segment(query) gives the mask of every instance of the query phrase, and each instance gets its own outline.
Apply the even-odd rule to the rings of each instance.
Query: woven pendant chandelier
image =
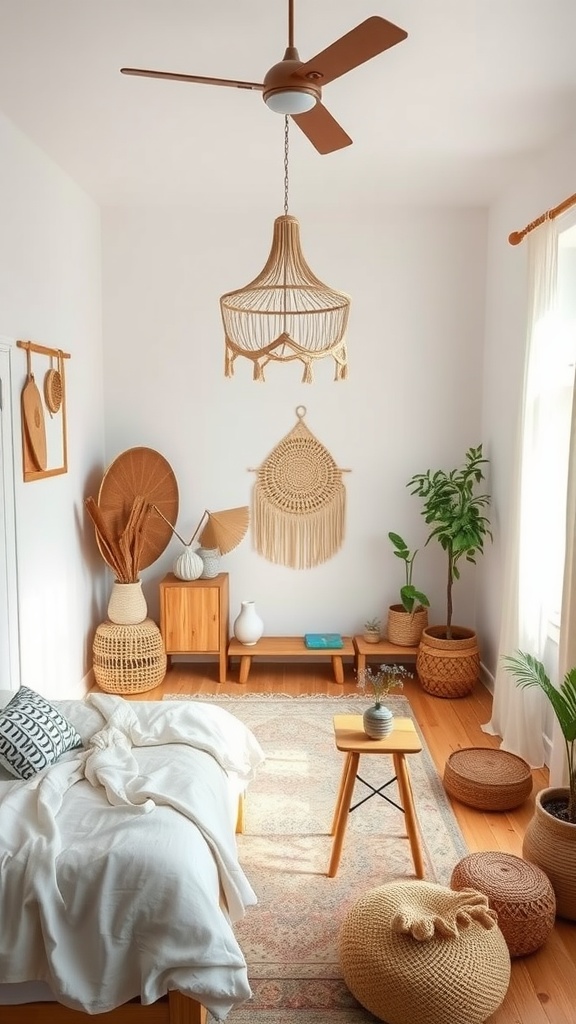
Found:
[[[272,246],[266,265],[257,277],[243,288],[224,294],[220,300],[226,345],[225,376],[233,377],[235,357],[242,356],[253,361],[253,379],[264,381],[264,367],[270,362],[302,361],[304,367],[302,382],[312,383],[314,361],[331,355],[335,363],[335,381],[347,377],[346,333],[351,297],[325,285],[313,274],[302,253],[298,220],[288,214],[288,195],[289,119],[286,115],[284,138],[284,215],[275,219]]]

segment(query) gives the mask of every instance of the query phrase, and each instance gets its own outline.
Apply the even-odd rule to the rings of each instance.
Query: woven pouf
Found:
[[[364,894],[348,914],[341,929],[339,944],[340,963],[346,985],[363,1007],[388,1024],[482,1024],[500,1005],[506,994],[510,977],[510,958],[506,942],[484,895],[475,891],[456,892],[446,887],[426,882],[397,882],[383,886]]]
[[[478,890],[487,896],[490,907],[497,912],[499,926],[507,943],[511,957],[518,957],[532,953],[542,946],[554,926],[556,907],[554,891],[546,874],[535,865],[513,855],[494,851],[473,853],[463,858],[454,868],[451,879],[451,887],[456,890],[471,888]]]
[[[530,767],[522,758],[506,751],[492,748],[472,747],[454,751],[446,761],[443,779],[444,787],[450,796],[471,807],[485,811],[505,811],[517,807],[529,797],[532,790],[532,775]]]
[[[144,692],[160,684],[165,677],[167,660],[161,633],[157,625],[149,618],[138,624],[121,625],[106,621],[97,627],[93,645],[93,668],[96,681],[103,691],[118,694],[128,694]]]

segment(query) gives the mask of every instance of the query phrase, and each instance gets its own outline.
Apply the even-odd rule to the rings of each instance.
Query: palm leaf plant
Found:
[[[576,728],[576,666],[567,672],[561,685],[557,688],[551,682],[541,661],[532,655],[518,650],[515,656],[505,656],[503,660],[507,668],[515,677],[517,686],[524,688],[536,686],[544,693],[551,705],[563,736],[566,752],[568,771],[568,787],[569,793],[567,813],[569,823],[576,823],[576,777],[575,758]]]
[[[452,591],[453,583],[460,578],[459,563],[463,557],[469,562],[476,564],[476,556],[483,553],[485,537],[492,537],[488,519],[482,512],[490,504],[490,495],[476,492],[476,488],[484,479],[483,466],[490,461],[483,457],[482,444],[467,449],[464,465],[451,471],[437,470],[414,475],[407,485],[413,494],[423,498],[422,516],[432,528],[425,545],[436,538],[447,555],[447,596],[446,639],[452,639],[451,629],[453,608]]]

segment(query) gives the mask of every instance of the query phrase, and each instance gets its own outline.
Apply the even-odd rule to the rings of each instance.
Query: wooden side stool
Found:
[[[387,800],[382,791],[392,782],[397,780],[402,806],[392,803],[405,814],[407,832],[417,878],[424,878],[423,858],[410,778],[405,755],[421,752],[422,746],[412,720],[408,718],[395,718],[393,731],[383,739],[375,740],[368,737],[362,728],[362,715],[336,715],[333,720],[336,748],[346,754],[330,833],[334,838],[328,873],[328,877],[334,877],[338,871],[349,813],[356,808],[350,806],[361,754],[389,754],[392,758],[396,775],[378,789],[369,786],[373,791],[366,799],[378,794]]]

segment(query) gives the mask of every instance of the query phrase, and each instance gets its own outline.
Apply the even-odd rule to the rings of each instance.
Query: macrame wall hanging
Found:
[[[328,560],[340,549],[344,536],[346,495],[342,474],[349,471],[338,468],[330,453],[314,436],[304,422],[306,408],[298,405],[296,412],[298,418],[295,426],[279,443],[256,471],[257,477],[253,492],[253,525],[256,550],[269,561],[298,569],[310,568]]]

